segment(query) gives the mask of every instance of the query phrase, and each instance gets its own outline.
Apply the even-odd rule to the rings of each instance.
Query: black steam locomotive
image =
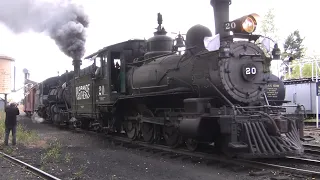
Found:
[[[181,34],[174,40],[166,35],[166,31],[162,26],[162,16],[158,14],[158,27],[153,37],[148,40],[131,40],[112,45],[104,48],[85,58],[93,61],[92,65],[80,71],[81,60],[73,60],[74,71],[55,77],[47,79],[39,85],[37,93],[41,102],[36,111],[40,116],[57,124],[62,124],[111,133],[120,134],[125,132],[128,137],[132,139],[142,138],[145,142],[154,143],[164,141],[168,146],[175,147],[184,143],[192,152],[197,148],[199,143],[211,144],[229,154],[244,157],[276,157],[288,155],[295,155],[303,153],[303,148],[300,140],[301,122],[304,118],[297,107],[298,116],[288,117],[282,113],[281,101],[271,104],[266,95],[266,88],[273,83],[269,69],[271,59],[256,42],[261,36],[252,34],[257,24],[254,14],[243,17],[229,22],[229,8],[230,0],[212,0],[211,3],[214,8],[217,39],[216,44],[218,48],[211,50],[204,42],[205,38],[213,36],[208,28],[201,25],[195,25],[188,30],[185,42]],[[185,45],[185,49],[182,55],[177,49]],[[233,31],[233,36],[228,32]]]

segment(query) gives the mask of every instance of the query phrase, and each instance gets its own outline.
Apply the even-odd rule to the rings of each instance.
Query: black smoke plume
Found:
[[[61,50],[63,52],[68,56],[74,59],[81,59],[85,52],[85,43],[86,39],[85,30],[88,27],[89,21],[88,17],[81,6],[74,4],[70,1],[66,0],[57,2],[57,0],[51,0],[51,2],[38,0],[0,0],[0,22],[17,34],[25,32],[32,31],[40,33],[44,32],[52,38]]]

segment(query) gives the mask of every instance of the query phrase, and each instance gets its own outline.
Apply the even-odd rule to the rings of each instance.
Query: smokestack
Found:
[[[27,69],[25,68],[23,69],[24,77],[24,85],[28,84],[27,83],[28,75],[29,73]],[[24,96],[25,96],[27,91],[27,87],[25,85],[24,87]]]
[[[25,75],[25,80],[28,80],[29,78],[29,72],[26,72]]]
[[[27,83],[27,79],[29,79],[29,71],[25,68],[23,69],[24,77],[24,83],[26,84]]]
[[[79,77],[80,73],[80,67],[82,63],[82,61],[78,59],[74,59],[73,61],[74,71],[74,77]]]
[[[212,6],[214,11],[215,25],[215,34],[220,34],[221,39],[231,34],[228,33],[230,32],[225,32],[224,29],[224,23],[229,21],[229,5],[231,4],[231,0],[211,0],[211,6]]]

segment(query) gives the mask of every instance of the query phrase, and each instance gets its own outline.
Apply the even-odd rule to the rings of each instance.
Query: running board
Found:
[[[246,143],[238,142],[231,142],[227,145],[231,148],[236,149],[241,149],[248,148],[248,145]]]

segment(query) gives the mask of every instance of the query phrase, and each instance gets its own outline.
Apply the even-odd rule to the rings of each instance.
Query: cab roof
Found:
[[[126,49],[131,49],[132,44],[135,43],[139,42],[144,43],[146,42],[146,40],[138,39],[134,39],[130,40],[122,42],[107,46],[88,56],[83,59],[89,59],[93,57],[106,52],[112,50],[116,51],[120,51]]]

